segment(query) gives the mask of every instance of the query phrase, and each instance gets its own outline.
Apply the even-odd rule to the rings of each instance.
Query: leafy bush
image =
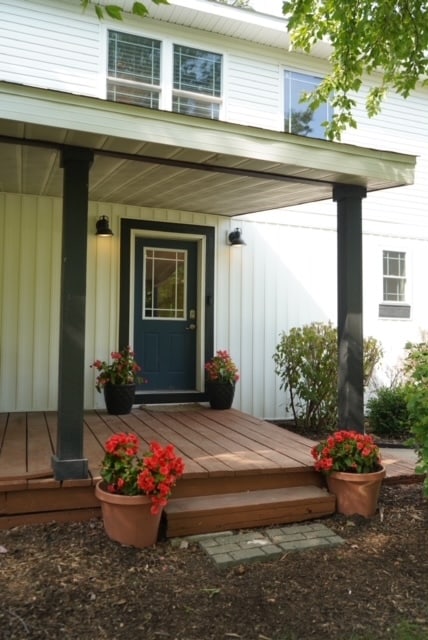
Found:
[[[379,436],[389,437],[402,439],[408,437],[410,432],[410,424],[409,413],[407,407],[407,388],[404,384],[398,386],[382,387],[377,390],[376,395],[371,397],[367,402],[368,418],[371,429],[373,433]]]
[[[280,341],[273,356],[275,364],[275,371],[281,381],[280,388],[288,391],[289,405],[285,408],[291,409],[296,426],[305,429],[310,428],[314,430],[336,429],[338,421],[338,393],[337,389],[338,371],[338,344],[337,329],[330,323],[314,323],[298,328],[292,328],[288,334],[282,332]],[[382,351],[378,342],[373,338],[369,338],[364,341],[364,384],[366,385],[371,377],[375,366],[382,356]]]
[[[409,382],[407,396],[412,439],[411,443],[417,451],[419,464],[415,470],[419,473],[426,474],[424,484],[425,494],[428,495],[428,343],[413,345],[407,345],[409,350],[406,362],[406,371],[409,378]]]

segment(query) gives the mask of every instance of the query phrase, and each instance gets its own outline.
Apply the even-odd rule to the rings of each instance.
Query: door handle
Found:
[[[196,328],[196,324],[192,324],[194,323],[190,324],[187,328],[186,326],[186,330],[189,330],[194,331]]]

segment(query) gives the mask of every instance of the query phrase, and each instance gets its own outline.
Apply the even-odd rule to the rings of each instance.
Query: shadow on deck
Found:
[[[153,440],[172,444],[185,461],[185,474],[178,483],[166,511],[168,537],[302,521],[331,514],[335,508],[335,499],[324,488],[322,475],[314,471],[310,450],[314,442],[283,428],[235,410],[215,411],[203,405],[137,407],[127,416],[112,416],[103,411],[85,412],[84,450],[89,466],[88,479],[59,482],[53,478],[50,463],[56,439],[57,413],[48,412],[0,414],[0,529],[18,525],[54,521],[77,521],[99,516],[99,506],[94,494],[94,485],[99,478],[99,464],[103,454],[103,444],[113,432],[128,431],[136,433],[146,446]],[[387,482],[414,481],[414,461],[403,460],[389,451],[384,460],[387,471]]]

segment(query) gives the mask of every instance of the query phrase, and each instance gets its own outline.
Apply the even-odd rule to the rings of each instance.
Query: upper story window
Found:
[[[173,45],[150,38],[114,31],[108,31],[108,60],[107,99],[151,108],[171,110],[190,115],[218,119],[222,100],[222,55],[181,45]]]
[[[290,71],[285,71],[285,93],[284,128],[285,132],[292,133],[299,135],[317,138],[325,138],[325,131],[321,123],[332,120],[333,110],[330,104],[326,104],[322,105],[313,112],[304,102],[300,102],[302,95],[315,89],[323,79],[311,75]]]
[[[384,302],[405,302],[406,274],[405,253],[396,251],[383,251],[383,298]]]
[[[382,302],[379,306],[379,316],[385,318],[408,319],[410,315],[411,308],[408,300],[407,287],[406,253],[399,251],[384,250],[382,255],[383,263],[383,289]]]
[[[109,30],[108,39],[108,65],[107,98],[115,101],[135,104],[146,107],[159,108],[160,82],[161,43],[157,40]]]
[[[180,45],[174,45],[173,80],[173,111],[190,115],[218,119],[221,100],[221,87],[222,55]]]

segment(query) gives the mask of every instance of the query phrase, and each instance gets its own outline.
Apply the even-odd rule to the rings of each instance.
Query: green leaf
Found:
[[[140,2],[134,2],[132,9],[132,13],[141,17],[143,17],[149,14],[147,7]]]
[[[102,8],[98,5],[97,4],[94,8],[97,16],[100,20],[104,18],[104,14]]]
[[[121,6],[120,7],[116,5],[106,5],[105,8],[106,13],[112,18],[114,19],[121,20],[123,19]]]
[[[329,90],[339,97],[335,106],[334,122],[327,125],[326,132],[329,138],[339,139],[342,132],[349,126],[356,127],[356,121],[352,114],[356,106],[354,96],[361,88],[366,74],[371,76],[372,87],[366,99],[366,109],[370,118],[380,112],[383,101],[389,89],[406,98],[421,84],[426,83],[428,74],[428,58],[425,53],[428,49],[427,3],[419,0],[381,0],[377,2],[370,0],[359,0],[355,2],[339,2],[335,0],[294,0],[283,2],[283,12],[288,20],[287,26],[291,40],[291,48],[309,53],[317,41],[324,40],[332,44],[332,52],[329,59],[331,69],[324,81],[312,94],[310,105],[326,99],[325,87],[329,84]]]

